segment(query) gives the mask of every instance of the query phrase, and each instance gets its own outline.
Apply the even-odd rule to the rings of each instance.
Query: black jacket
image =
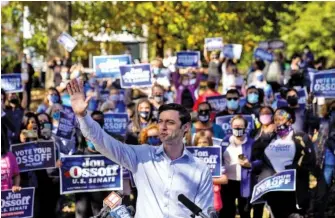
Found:
[[[286,169],[296,169],[296,190],[297,204],[300,206],[298,207],[307,209],[309,205],[309,182],[310,174],[314,175],[316,168],[316,161],[314,148],[312,143],[307,134],[301,132],[297,132],[293,134],[293,139],[296,146],[296,152],[293,161],[292,165],[285,166]],[[252,157],[254,159],[259,159],[263,160],[260,168],[255,170],[255,173],[259,172],[258,177],[259,175],[258,181],[262,180],[262,179],[272,175],[276,172],[275,171],[270,161],[264,153],[265,149],[276,136],[275,134],[273,137],[268,140],[262,139],[255,141],[253,148]]]

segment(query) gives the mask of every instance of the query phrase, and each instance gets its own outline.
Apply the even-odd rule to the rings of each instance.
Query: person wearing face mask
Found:
[[[213,137],[218,138],[224,138],[224,133],[221,127],[210,120],[210,116],[212,109],[209,103],[208,102],[204,102],[199,105],[197,115],[197,121],[194,123],[193,124],[191,129],[191,133],[194,134],[197,132],[208,130],[212,132],[213,133]]]
[[[278,101],[273,92],[273,90],[271,86],[272,85],[267,84],[265,88],[264,89],[264,105],[267,106],[272,107],[272,109],[276,110],[278,106]]]
[[[296,120],[294,124],[293,123],[293,127],[296,131],[300,131],[309,132],[310,128],[309,127],[309,120],[315,119],[316,118],[313,114],[312,106],[311,101],[311,94],[306,101],[306,108],[301,108],[298,102],[299,100],[299,96],[297,90],[293,88],[287,90],[286,96],[286,100],[288,104],[288,107],[292,109],[295,113]]]
[[[9,120],[16,121],[20,121],[23,119],[25,108],[26,110],[26,104],[27,100],[25,96],[27,95],[23,93],[23,98],[21,103],[19,97],[16,93],[10,93],[6,95],[3,91],[2,94],[2,105],[4,113],[8,116]],[[8,131],[9,141],[13,144],[20,143],[20,141],[21,123],[19,122],[13,122],[14,127],[13,131]]]
[[[142,129],[139,135],[139,143],[142,144],[147,144],[155,146],[157,146],[161,145],[161,142],[159,138],[158,129],[158,125],[156,124],[152,124],[148,126],[147,127]]]
[[[114,112],[121,113],[125,113],[126,111],[126,106],[124,102],[124,97],[121,93],[120,89],[116,89],[118,88],[112,86],[110,93],[109,100],[114,102],[115,108],[116,111]]]
[[[263,159],[264,151],[265,148],[268,144],[270,140],[274,135],[275,133],[276,127],[273,122],[273,119],[274,111],[271,107],[267,106],[264,106],[260,108],[259,121],[261,123],[261,127],[260,128],[255,130],[255,132],[252,132],[251,137],[253,137],[255,141],[253,145],[252,152],[252,160],[261,160]],[[263,217],[264,205],[263,203],[259,203],[252,206],[253,208],[253,217],[256,218],[261,218]],[[258,176],[260,172],[260,168],[255,167],[253,170],[251,177],[252,177],[252,184],[255,185],[259,181]]]
[[[230,115],[234,115],[239,114],[241,113],[241,109],[239,105],[240,94],[239,94],[238,90],[234,89],[231,89],[227,91],[226,96],[226,109],[222,111],[217,113],[216,116],[216,117]]]
[[[144,98],[145,99],[140,99],[137,103],[135,107],[135,113],[133,118],[129,124],[127,128],[126,139],[126,143],[128,142],[132,142],[132,144],[138,144],[138,137],[141,130],[151,124],[156,122],[155,118],[153,116],[153,106],[148,99]]]
[[[178,71],[172,74],[173,83],[175,87],[176,91],[176,97],[175,102],[184,106],[188,109],[192,109],[193,106],[196,99],[195,98],[195,91],[198,87],[200,83],[202,73],[198,72],[196,74],[196,80],[194,84],[190,84],[190,77],[188,74],[192,72],[197,71],[197,69],[195,69],[189,68],[187,74],[184,74],[180,75]]]
[[[222,191],[221,193],[223,205],[220,215],[220,217],[229,218],[235,218],[236,210],[235,200],[238,199],[238,210],[241,218],[250,217],[249,197],[251,196],[251,173],[253,169],[259,165],[260,161],[251,159],[252,151],[252,146],[255,141],[246,134],[246,128],[249,122],[241,115],[235,115],[231,121],[232,135],[224,139],[222,145],[227,145],[223,152],[223,158],[224,162],[225,174],[228,178],[228,184],[222,186]]]
[[[37,113],[39,113],[46,112],[48,108],[54,104],[59,103],[57,104],[62,104],[62,103],[59,91],[55,88],[54,87],[50,87],[47,92],[43,102],[39,105],[37,109]]]
[[[257,81],[261,81],[265,80],[264,78],[263,71],[265,67],[265,65],[264,61],[260,60],[253,61],[252,68],[254,71],[249,73],[247,80],[247,83],[249,86],[256,83]],[[259,78],[256,77],[261,75],[263,75],[263,79]]]
[[[152,87],[152,97],[150,98],[149,99],[154,108],[153,114],[155,118],[157,118],[158,112],[159,107],[164,104],[164,94],[165,92],[164,87],[158,84],[154,84]]]
[[[260,107],[260,103],[259,102],[260,98],[260,94],[258,89],[254,86],[250,86],[247,90],[247,99],[246,103],[242,108],[242,114],[253,114],[256,116],[258,116]]]
[[[303,132],[298,132],[294,129],[293,124],[295,121],[295,113],[290,107],[281,107],[275,111],[274,118],[274,122],[276,126],[276,134],[267,142],[262,142],[268,145],[265,148],[263,157],[260,168],[260,173],[258,179],[260,181],[276,173],[278,173],[288,169],[296,169],[296,191],[280,192],[270,192],[263,195],[263,198],[270,207],[274,217],[288,217],[289,215],[296,214],[305,215],[310,203],[309,189],[310,187],[310,179],[314,177],[315,171],[315,154],[312,142],[307,134]]]

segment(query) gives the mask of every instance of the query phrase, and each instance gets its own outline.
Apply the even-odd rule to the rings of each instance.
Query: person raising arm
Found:
[[[190,129],[190,123],[191,119],[190,115],[184,107],[178,104],[170,104],[164,105],[159,108],[158,115],[159,136],[162,143],[160,146],[138,145],[129,145],[122,143],[105,133],[101,127],[88,115],[86,111],[90,98],[85,98],[83,88],[83,84],[74,79],[70,81],[67,87],[70,96],[72,108],[79,122],[83,135],[93,143],[97,151],[119,164],[130,170],[133,174],[135,183],[138,189],[137,212],[135,218],[158,217],[170,217],[174,218],[185,217],[189,217],[191,212],[177,200],[179,194],[183,194],[200,207],[206,215],[208,208],[213,207],[213,189],[211,173],[207,165],[190,153],[182,142],[184,136]]]

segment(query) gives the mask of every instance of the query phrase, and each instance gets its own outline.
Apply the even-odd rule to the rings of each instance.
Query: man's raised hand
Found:
[[[83,83],[80,79],[79,84],[77,80],[78,79],[72,79],[67,85],[67,90],[70,95],[70,99],[72,107],[73,110],[75,114],[82,117],[86,115],[86,110],[88,106],[89,101],[91,97],[87,97],[85,100],[85,96],[83,88]]]

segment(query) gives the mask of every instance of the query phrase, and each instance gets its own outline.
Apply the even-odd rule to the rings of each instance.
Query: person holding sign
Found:
[[[312,143],[308,135],[302,132],[300,133],[295,131],[293,124],[295,121],[295,114],[293,110],[287,107],[283,107],[275,110],[274,121],[276,125],[276,135],[271,138],[268,142],[262,142],[268,144],[265,149],[262,161],[261,170],[259,177],[259,181],[260,181],[282,171],[290,169],[296,169],[297,180],[295,182],[296,191],[286,192],[281,192],[277,191],[266,193],[263,197],[267,202],[270,207],[274,217],[287,217],[291,214],[296,213],[305,214],[306,210],[309,206],[309,180],[315,170],[315,155]],[[255,144],[254,147],[260,147],[259,145]]]
[[[218,84],[220,80],[221,82],[221,76],[220,69],[219,69],[223,60],[223,58],[220,58],[220,52],[218,51],[213,51],[209,54],[211,55],[209,57],[208,54],[206,46],[204,48],[204,52],[203,54],[207,63],[208,63],[208,80],[212,81],[216,81],[216,87]]]
[[[71,97],[71,104],[79,122],[81,131],[85,137],[92,141],[96,149],[101,153],[115,162],[123,166],[132,172],[136,186],[138,190],[137,211],[136,217],[140,218],[169,216],[170,217],[187,217],[191,214],[187,208],[178,203],[178,195],[183,194],[200,207],[206,213],[209,207],[213,207],[213,189],[211,172],[205,163],[193,156],[185,147],[182,141],[184,136],[190,129],[190,125],[191,117],[188,111],[182,106],[178,104],[169,104],[161,106],[159,110],[159,135],[162,142],[162,146],[151,146],[147,145],[137,146],[124,144],[116,140],[103,131],[101,127],[87,114],[87,107],[90,99],[84,96],[82,81],[79,85],[77,80],[73,80],[66,86]]]
[[[219,217],[231,218],[235,218],[236,209],[235,200],[238,199],[238,209],[241,218],[250,218],[250,209],[248,206],[249,197],[251,196],[251,171],[260,164],[259,159],[251,162],[252,146],[255,141],[246,134],[246,129],[248,125],[248,121],[241,115],[237,115],[232,118],[231,123],[232,131],[233,135],[227,138],[223,142],[223,144],[229,144],[223,154],[224,160],[225,174],[228,178],[228,184],[222,186],[223,208]]]
[[[260,93],[258,89],[254,86],[250,86],[247,90],[247,101],[245,105],[242,109],[242,114],[253,114],[256,116],[260,115],[259,114],[260,104]]]

